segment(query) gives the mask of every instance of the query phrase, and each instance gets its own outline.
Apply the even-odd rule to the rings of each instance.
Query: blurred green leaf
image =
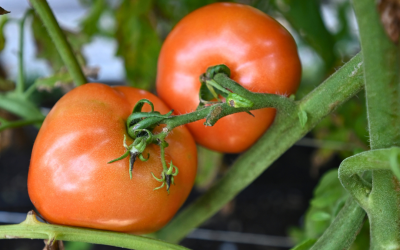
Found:
[[[50,91],[55,87],[59,87],[62,85],[71,84],[73,80],[69,73],[67,72],[59,72],[49,77],[42,78],[38,78],[34,83],[37,89],[40,90]]]
[[[5,26],[8,21],[8,17],[6,16],[0,16],[0,51],[2,51],[3,50],[5,46],[5,42],[4,29]]]
[[[274,0],[273,3],[276,9],[288,20],[291,25],[308,44],[312,46],[317,53],[322,57],[326,65],[325,66],[327,70],[330,70],[337,60],[333,49],[335,44],[335,40],[332,34],[327,29],[322,18],[320,8],[321,2],[313,0],[304,0],[300,1],[296,0]]]
[[[22,118],[33,119],[38,118],[42,118],[44,117],[37,106],[34,103],[27,99],[23,96],[17,93],[12,92],[8,92],[4,94],[0,94],[0,108],[8,111],[9,112],[14,114]]]
[[[330,219],[331,219],[331,215],[329,213],[323,212],[316,212],[311,215],[310,219],[314,221],[326,221]]]
[[[160,35],[164,38],[170,31],[175,25],[178,22],[185,16],[191,12],[199,8],[204,6],[219,1],[215,0],[205,0],[201,1],[185,0],[181,1],[161,0],[156,0],[155,3],[156,8],[159,13],[159,24],[163,29]],[[231,2],[230,0],[223,2]]]
[[[297,233],[296,241],[300,242],[307,239],[317,239],[325,230],[330,224],[335,215],[336,211],[336,205],[344,199],[348,197],[346,190],[342,187],[338,178],[337,168],[326,173],[321,179],[318,185],[314,191],[314,196],[307,211],[305,216],[304,227],[303,229],[296,229],[304,231],[302,236]]]
[[[71,75],[65,70],[60,70],[60,71],[48,77],[37,78],[33,83],[35,86],[39,91],[44,90],[50,92],[53,88],[58,87],[66,87],[67,85],[72,86],[73,82],[73,79]],[[88,68],[84,67],[83,69],[83,73],[84,73],[86,77],[95,78],[97,78],[98,69],[96,68]]]
[[[64,64],[55,46],[42,22],[38,16],[34,14],[32,24],[32,28],[36,46],[36,53],[37,57],[47,60],[50,65],[54,71],[59,71],[64,65]],[[65,34],[78,60],[81,65],[85,65],[85,60],[81,52],[81,47],[85,44],[89,42],[89,37],[82,33],[76,33],[64,30],[64,34]]]
[[[88,243],[84,242],[75,242],[67,241],[69,242],[64,242],[65,248],[65,250],[89,250],[93,248],[93,244]]]
[[[303,243],[309,248],[293,248],[296,249],[309,249],[310,245],[304,243],[310,242],[310,244],[320,237],[329,226],[340,210],[343,206],[345,201],[349,195],[345,189],[342,186],[338,178],[338,169],[333,169],[324,174],[314,192],[314,196],[307,211],[305,216],[304,227],[302,228],[292,228],[289,233],[296,242],[302,242],[295,247],[300,247]],[[364,226],[361,232],[352,246],[351,249],[368,249],[368,247],[364,248],[365,244],[365,235],[368,235],[368,229],[366,230]]]
[[[155,84],[155,80],[158,54],[161,48],[161,41],[156,32],[156,21],[152,12],[153,1],[134,1],[124,0],[117,10],[116,12],[117,24],[117,31],[116,36],[118,43],[118,48],[117,55],[123,58],[129,85],[148,90],[153,88]]]
[[[300,243],[290,250],[307,250],[311,248],[317,240],[315,239],[308,239]]]
[[[99,21],[101,17],[104,12],[108,7],[105,1],[106,0],[100,0],[92,2],[89,12],[81,22],[80,24],[82,28],[82,32],[84,33],[90,38],[94,35],[101,32],[100,31],[99,26],[100,26]]]
[[[351,156],[356,151],[364,151],[368,149],[367,113],[366,115],[365,98],[364,93],[360,93],[357,97],[353,98],[345,103],[334,112],[322,120],[313,130],[313,134],[316,139],[330,141],[341,142],[347,144],[349,147],[343,147],[339,153],[341,158],[345,158]],[[314,153],[313,160],[316,167],[317,167],[323,164],[333,156],[337,151],[325,148],[320,148]]]

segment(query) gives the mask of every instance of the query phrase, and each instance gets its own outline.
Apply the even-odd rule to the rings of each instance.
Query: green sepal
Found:
[[[207,78],[212,79],[216,74],[221,73],[226,74],[229,78],[231,74],[231,73],[230,69],[225,65],[223,64],[218,65],[212,66],[207,68],[205,75]]]
[[[132,138],[136,138],[136,134],[135,131],[144,129],[151,130],[155,128],[163,119],[171,117],[173,110],[172,110],[166,114],[162,115],[157,111],[147,112],[139,112],[133,113],[128,117],[127,121],[128,133]]]
[[[149,160],[150,155],[148,152],[148,156],[146,160],[146,158],[144,158],[143,154],[139,154],[139,156],[138,156],[140,160],[144,162],[148,160]]]
[[[152,102],[150,100],[146,99],[142,99],[138,101],[135,106],[132,113],[139,112],[141,112],[142,108],[146,103],[150,105],[151,107],[151,112],[155,111],[154,110],[154,106]]]
[[[235,108],[250,108],[254,106],[254,103],[251,101],[235,93],[230,93],[226,99],[226,103]]]
[[[115,159],[108,162],[106,163],[108,164],[121,160],[125,158],[129,155],[130,152],[128,151],[126,151],[123,155]]]
[[[153,138],[153,133],[149,131],[151,130],[145,129],[137,129],[133,131],[135,138],[139,137],[143,137],[146,136],[142,133],[145,132],[146,132],[147,136],[146,140],[146,144],[150,144],[152,142]]]
[[[174,177],[178,175],[179,171],[177,167],[173,165],[172,161],[171,160],[169,168],[166,170],[164,169],[161,174],[162,178],[158,178],[152,173],[153,178],[159,182],[163,182],[162,183],[159,187],[153,189],[156,190],[160,189],[165,186],[166,186],[166,189],[169,195],[169,191],[171,184],[174,184],[175,186]]]
[[[129,152],[130,153],[129,164],[129,175],[131,180],[132,178],[132,173],[134,164],[136,160],[137,155],[138,157],[138,152],[135,153]]]
[[[151,107],[151,112],[154,112],[154,106],[152,102],[146,99],[140,99],[142,100],[138,101],[134,107],[134,108],[131,115],[128,118],[126,123],[128,128],[133,125],[140,121],[140,119],[135,117],[134,115],[132,118],[132,114],[139,113],[141,113],[141,111],[145,103],[149,104]]]
[[[202,83],[200,88],[199,95],[199,100],[203,101],[211,101],[216,99],[219,100],[218,96],[223,96],[225,99],[228,95],[227,90],[222,91],[219,89],[211,85],[210,85],[209,81],[206,82]],[[204,103],[200,102],[199,106],[204,106]]]

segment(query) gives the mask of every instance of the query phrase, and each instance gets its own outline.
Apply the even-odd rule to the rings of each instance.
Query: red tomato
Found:
[[[301,66],[295,42],[289,32],[276,21],[262,12],[252,7],[239,4],[227,3],[215,3],[196,10],[183,18],[169,34],[162,47],[158,62],[157,83],[157,91],[159,96],[172,108],[179,114],[191,112],[195,110],[199,102],[198,94],[200,87],[199,77],[210,66],[221,64],[227,65],[231,71],[231,78],[249,90],[255,92],[279,94],[289,96],[297,90],[301,75]],[[188,124],[189,128],[197,143],[217,151],[233,153],[242,152],[252,145],[265,131],[272,124],[275,114],[275,109],[268,108],[252,111],[255,118],[246,113],[239,113],[222,118],[212,127],[204,127],[204,120]]]
[[[169,144],[165,151],[167,165],[171,160],[179,170],[179,174],[174,177],[176,184],[171,186],[169,195],[165,189],[152,191],[161,184],[152,177],[151,172],[160,178],[162,170],[159,146],[152,144],[147,147],[143,154],[145,158],[149,152],[151,157],[145,162],[136,159],[133,171],[133,178],[130,179],[128,171],[128,158],[110,164],[106,163],[124,154],[123,139],[126,134],[128,146],[133,140],[128,136],[125,123],[137,101],[147,99],[154,103],[155,109],[163,114],[170,110],[162,101],[149,92],[129,87],[111,87],[102,84],[92,83],[75,88],[59,100],[46,118],[34,144],[28,178],[28,189],[31,200],[42,216],[51,223],[134,233],[147,233],[156,231],[165,225],[173,216],[184,202],[193,185],[196,172],[197,158],[195,142],[187,129],[183,126],[175,128],[165,139]],[[150,112],[150,107],[146,104],[142,110]]]

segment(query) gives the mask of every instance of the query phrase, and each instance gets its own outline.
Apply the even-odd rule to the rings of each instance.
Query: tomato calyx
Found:
[[[158,178],[152,173],[153,178],[162,183],[159,187],[158,187],[153,190],[157,190],[162,188],[165,186],[168,193],[170,188],[171,184],[175,184],[174,180],[174,176],[177,176],[179,172],[178,168],[170,161],[170,165],[168,169],[165,159],[165,154],[164,149],[169,145],[164,141],[160,144],[161,154],[161,160],[163,168],[163,170],[161,174],[161,178]]]
[[[159,178],[152,173],[152,177],[163,184],[153,190],[156,190],[166,187],[167,193],[174,182],[174,178],[179,172],[177,167],[170,162],[168,168],[165,159],[165,149],[168,145],[165,140],[168,134],[176,127],[206,118],[204,125],[208,126],[212,126],[221,118],[228,115],[240,112],[245,112],[254,116],[250,111],[252,110],[270,107],[276,108],[284,114],[294,109],[298,109],[293,99],[280,95],[264,93],[255,93],[248,90],[230,78],[230,69],[225,65],[217,65],[208,68],[206,72],[200,76],[201,87],[199,96],[200,102],[195,112],[174,116],[172,110],[164,115],[159,112],[154,110],[154,106],[149,100],[145,99],[140,100],[135,106],[132,113],[128,118],[126,123],[129,136],[135,140],[129,147],[124,139],[124,147],[127,149],[124,155],[110,162],[110,163],[124,158],[130,155],[130,177],[132,174],[133,165],[137,157],[141,160],[146,160],[142,155],[147,145],[153,143],[159,145],[161,149],[161,158],[163,169]],[[153,134],[153,129],[161,124],[165,124],[161,132]],[[150,105],[151,111],[143,113],[142,109],[145,104]]]
[[[129,171],[130,179],[132,179],[132,175],[133,167],[137,157],[142,161],[147,161],[150,157],[149,153],[147,159],[143,157],[143,152],[146,148],[147,144],[151,142],[152,134],[150,131],[143,129],[147,134],[147,139],[143,136],[137,138],[132,144],[128,146],[126,142],[126,135],[124,135],[123,147],[124,146],[126,150],[126,151],[123,155],[115,159],[108,162],[108,164],[121,160],[129,156]],[[142,131],[136,131],[140,133]]]
[[[207,69],[205,73],[201,75],[199,79],[201,83],[201,87],[199,93],[199,98],[200,102],[198,108],[202,107],[206,105],[212,105],[225,102],[232,107],[237,108],[250,108],[254,106],[253,102],[237,93],[232,92],[231,90],[220,85],[213,77],[217,74],[223,74],[227,77],[230,77],[230,69],[226,65],[222,64],[220,65],[212,66]],[[226,101],[221,101],[220,96],[222,96]],[[218,101],[211,101],[215,99]],[[248,113],[252,115],[249,111]]]
[[[126,123],[130,137],[134,139],[137,137],[136,131],[143,129],[146,129],[151,131],[158,125],[160,121],[171,116],[173,112],[173,110],[162,116],[158,111],[154,111],[154,107],[153,103],[146,99],[141,99],[135,106],[132,113],[128,118]],[[151,107],[151,112],[141,112],[142,108],[147,102]]]
[[[165,140],[168,130],[163,130],[164,133],[160,133],[155,136],[152,131],[163,120],[171,117],[173,110],[163,115],[159,112],[154,110],[154,106],[152,102],[146,99],[141,99],[135,106],[132,113],[128,118],[126,123],[127,127],[127,131],[129,135],[135,141],[131,144],[127,146],[125,134],[124,137],[123,145],[126,151],[123,155],[107,163],[111,163],[121,160],[129,156],[129,171],[130,179],[132,179],[133,166],[137,157],[142,161],[146,161],[149,159],[150,155],[146,158],[143,157],[143,153],[147,146],[152,143],[159,145],[161,150],[161,159],[163,170],[161,173],[161,178],[157,178],[151,171],[152,176],[158,181],[162,182],[161,186],[154,188],[155,191],[165,186],[168,194],[171,184],[174,184],[174,178],[179,172],[178,168],[171,161],[168,168],[165,158],[165,148],[169,146]],[[150,105],[152,111],[148,112],[142,112],[142,108],[146,104]]]

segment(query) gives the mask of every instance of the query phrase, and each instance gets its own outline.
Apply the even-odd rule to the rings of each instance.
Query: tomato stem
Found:
[[[82,85],[86,83],[86,78],[75,56],[73,51],[62,30],[58,24],[54,15],[51,9],[48,4],[46,0],[31,0],[30,2],[35,10],[38,14],[42,20],[44,25],[47,29],[49,34],[52,39],[66,67],[73,78],[74,82],[77,86]]]
[[[24,51],[24,45],[23,47],[24,41],[24,29],[26,20],[32,13],[32,9],[28,9],[25,13],[21,21],[20,22],[19,29],[20,27],[19,34],[19,40],[18,65],[18,74],[17,91],[22,94],[25,88],[24,69],[24,63],[23,59]]]
[[[56,225],[43,223],[37,220],[36,215],[33,211],[30,211],[27,216],[25,221],[16,225],[6,225],[0,226],[0,239],[15,239],[19,238],[36,239],[44,239],[72,241],[86,242],[96,244],[109,245],[124,248],[141,250],[150,249],[168,249],[183,250],[187,248],[158,240],[140,236],[124,233],[106,231],[73,227]]]

